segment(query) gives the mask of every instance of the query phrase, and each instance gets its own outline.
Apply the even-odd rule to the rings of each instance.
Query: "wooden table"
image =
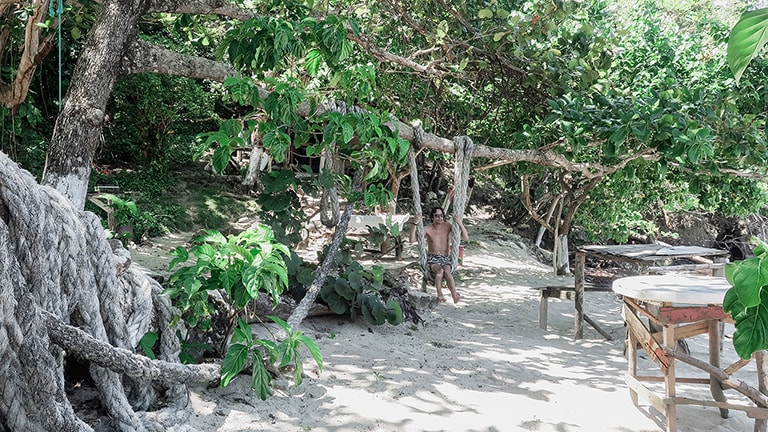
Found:
[[[628,371],[626,378],[632,400],[638,405],[638,393],[665,416],[666,432],[675,432],[677,428],[677,404],[686,404],[719,407],[723,418],[727,418],[729,409],[745,411],[747,415],[756,419],[756,430],[765,431],[765,421],[768,417],[768,396],[744,383],[730,376],[749,362],[740,360],[724,369],[720,369],[721,337],[721,322],[732,321],[722,308],[723,297],[730,286],[723,277],[679,275],[646,275],[621,278],[613,282],[613,291],[623,297],[624,306],[623,313],[628,328],[627,345]],[[678,340],[702,334],[708,334],[709,359],[705,361],[683,352],[678,346]],[[676,382],[709,385],[713,400],[699,400],[677,395]],[[663,373],[663,377],[638,375],[637,361],[638,349],[641,345]],[[675,371],[675,359],[692,365],[708,373],[710,378],[677,377]],[[724,387],[735,389],[751,399],[755,405],[729,403],[723,391]],[[662,395],[658,388],[656,392],[645,383],[664,382]],[[758,382],[762,374],[764,361],[758,361]],[[662,330],[658,332],[653,331],[654,326]]]
[[[574,339],[582,339],[584,319],[583,302],[585,278],[585,259],[588,255],[604,260],[631,263],[640,267],[639,273],[646,273],[650,271],[660,272],[670,270],[688,271],[708,269],[712,271],[713,276],[722,276],[724,265],[728,261],[729,251],[695,246],[669,246],[654,244],[632,244],[630,245],[589,245],[578,248],[576,252],[574,273],[575,279],[575,324]],[[665,266],[655,266],[660,262],[666,260],[683,259],[683,258],[700,262],[696,264]]]

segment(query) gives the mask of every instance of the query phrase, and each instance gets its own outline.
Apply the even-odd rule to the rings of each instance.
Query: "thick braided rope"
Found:
[[[472,153],[474,149],[474,145],[471,139],[466,136],[459,136],[454,138],[454,142],[456,149],[455,153],[456,157],[454,175],[454,208],[453,212],[455,216],[463,217],[466,204],[468,182]],[[451,233],[452,239],[451,256],[452,268],[458,268],[458,257],[461,238],[461,230],[456,222],[452,221],[453,224]]]
[[[56,374],[61,370],[61,356],[55,357],[49,348],[43,322],[40,318],[34,300],[27,287],[18,262],[7,225],[0,218],[0,245],[6,245],[0,248],[0,329],[0,415],[5,419],[5,423],[11,430],[40,431],[51,430],[74,431],[87,431],[92,430],[74,415],[71,405],[62,402],[64,392],[62,378]]]
[[[430,272],[427,265],[427,250],[424,231],[423,212],[421,203],[418,170],[416,159],[416,148],[420,149],[422,145],[424,132],[422,126],[418,125],[413,128],[414,134],[414,141],[409,151],[409,155],[410,173],[414,212],[417,215],[422,215],[422,219],[418,223],[416,228],[418,237],[419,251],[419,261],[425,276]]]
[[[108,314],[101,314],[102,304],[109,303],[117,291],[113,282],[108,288],[110,278],[99,277],[99,285],[92,265],[105,265],[103,260],[91,260],[92,253],[86,239],[90,230],[82,222],[81,215],[55,190],[37,185],[33,177],[19,168],[0,152],[0,197],[5,202],[8,215],[8,244],[15,252],[18,277],[26,283],[12,285],[23,287],[24,291],[15,294],[16,299],[24,298],[32,305],[27,309],[34,312],[39,307],[51,313],[67,323],[72,312],[77,311],[83,328],[99,340],[108,340],[105,324],[119,336],[125,334],[120,314],[113,308],[107,307]],[[16,387],[20,394],[29,393],[29,400],[15,404],[10,403],[3,407],[8,418],[24,418],[11,411],[35,406],[59,410],[53,413],[27,413],[26,418],[45,422],[46,426],[40,430],[70,430],[67,426],[82,430],[82,423],[71,414],[72,410],[63,389],[63,374],[61,350],[52,348],[44,328],[38,326],[18,347],[18,353],[35,353],[36,360],[19,361],[21,368],[35,368],[34,376],[45,377],[46,386],[59,386],[54,390],[34,387],[34,380],[27,387],[11,379],[7,381],[3,398],[10,397],[10,390]],[[95,367],[92,374],[103,396],[103,400],[119,431],[145,430],[128,403],[118,374]],[[22,322],[41,322],[33,316],[24,316]],[[39,356],[54,355],[47,361],[40,361]],[[33,427],[18,430],[38,430]],[[108,270],[115,271],[112,265]]]

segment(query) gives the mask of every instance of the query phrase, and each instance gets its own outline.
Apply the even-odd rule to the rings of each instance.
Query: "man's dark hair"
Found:
[[[443,208],[438,206],[433,208],[430,214],[430,217],[433,218],[438,210],[440,210],[444,217],[445,212],[444,212]]]

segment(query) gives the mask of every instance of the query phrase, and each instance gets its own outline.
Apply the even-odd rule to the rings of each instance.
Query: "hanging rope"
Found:
[[[322,224],[329,228],[335,227],[338,223],[340,218],[340,211],[338,194],[334,179],[334,185],[328,189],[324,189],[321,196],[320,209],[320,216]],[[321,173],[327,169],[335,174],[334,163],[334,151],[335,147],[331,142],[324,150],[324,154],[323,163],[321,167]]]
[[[414,134],[414,140],[409,152],[410,173],[414,212],[417,215],[423,215],[420,197],[420,191],[418,171],[416,160],[416,151],[421,149],[424,131],[422,127],[419,125],[413,128]],[[424,273],[426,281],[430,272],[427,263],[427,250],[424,232],[423,216],[417,225],[417,229],[419,249],[419,261]],[[422,289],[426,289],[425,283]]]
[[[58,90],[59,112],[62,108],[62,40],[61,25],[63,10],[63,0],[51,0],[49,4],[49,16],[52,17],[57,14],[58,36]],[[57,5],[57,7],[54,6],[54,1]]]
[[[467,200],[467,192],[472,153],[474,149],[474,144],[470,138],[466,136],[459,136],[454,138],[455,152],[456,159],[454,173],[454,215],[463,218],[465,208]],[[458,268],[458,260],[461,238],[461,232],[460,228],[456,222],[452,220],[451,243],[451,252],[452,268]]]

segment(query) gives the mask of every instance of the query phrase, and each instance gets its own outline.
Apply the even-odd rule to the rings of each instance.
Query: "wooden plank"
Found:
[[[678,340],[687,338],[709,332],[709,324],[705,321],[699,322],[687,325],[683,325],[676,328],[675,336]]]
[[[664,325],[695,322],[707,320],[724,320],[730,318],[730,315],[725,312],[721,306],[713,306],[692,306],[688,307],[672,306],[663,306],[659,307],[658,315],[660,322]]]
[[[647,268],[648,272],[651,274],[656,274],[673,272],[688,271],[706,270],[721,269],[725,269],[725,262],[717,262],[719,263],[703,264],[683,264],[679,265],[657,266],[651,266]]]
[[[732,409],[745,412],[750,418],[759,419],[768,419],[768,408],[736,404],[724,402],[705,400],[701,400],[683,397],[677,397],[673,399],[677,404],[706,406],[717,407],[721,409]]]
[[[625,319],[630,331],[634,334],[638,341],[641,345],[651,357],[652,360],[661,368],[662,372],[666,375],[670,364],[670,360],[658,341],[653,337],[645,326],[635,314],[626,314]]]
[[[625,376],[625,381],[629,389],[646,400],[656,409],[661,413],[665,413],[667,405],[674,402],[674,400],[661,397],[652,391],[639,381],[630,375]]]
[[[612,336],[603,330],[598,324],[598,323],[593,320],[586,314],[584,314],[584,318],[587,323],[589,324],[605,338],[606,340],[611,341],[613,340]]]
[[[679,377],[675,376],[675,381],[680,383],[710,385],[710,378]],[[640,376],[637,376],[637,380],[645,382],[656,382],[660,383],[665,381],[666,378],[663,376],[657,376],[644,375]]]

